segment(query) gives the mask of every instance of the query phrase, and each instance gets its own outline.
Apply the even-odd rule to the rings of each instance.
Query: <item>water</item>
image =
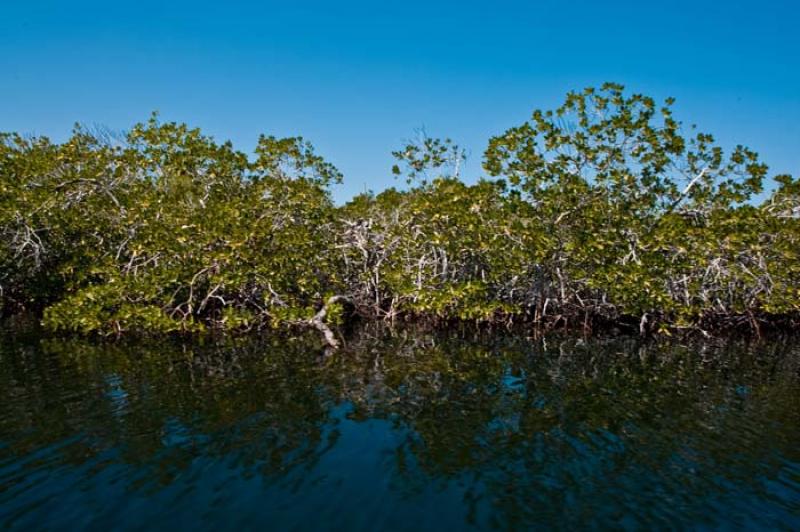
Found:
[[[448,338],[447,334],[403,333],[391,336],[364,334],[352,340],[346,352],[324,359],[306,341],[245,341],[190,346],[171,342],[130,344],[48,339],[26,334],[5,334],[0,352],[0,528],[14,530],[141,529],[192,530],[408,530],[621,528],[800,529],[800,343],[794,341],[734,342],[718,345],[641,344],[634,339],[585,340],[560,336],[537,341],[514,337]]]

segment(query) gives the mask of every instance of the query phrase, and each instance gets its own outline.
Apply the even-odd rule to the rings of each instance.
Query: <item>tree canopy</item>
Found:
[[[237,331],[268,327],[315,326],[324,331],[350,317],[395,321],[399,319],[592,326],[630,322],[642,332],[748,325],[757,332],[763,324],[796,324],[800,305],[800,182],[789,176],[775,176],[771,194],[760,204],[754,198],[763,191],[769,170],[752,150],[739,145],[727,154],[710,135],[685,126],[673,116],[673,103],[626,92],[621,85],[610,84],[569,94],[558,109],[532,112],[531,119],[490,139],[483,158],[487,177],[469,185],[460,179],[464,151],[450,140],[420,136],[392,154],[398,159],[392,173],[406,176],[410,187],[358,195],[342,207],[333,204],[327,187],[343,176],[304,139],[262,136],[251,156],[183,124],[161,123],[155,115],[119,137],[77,126],[66,143],[8,133],[0,135],[0,308],[5,315],[23,311],[38,313],[49,329],[85,333]]]

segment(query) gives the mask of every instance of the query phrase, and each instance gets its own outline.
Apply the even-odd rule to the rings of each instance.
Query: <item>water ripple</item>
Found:
[[[76,341],[4,341],[0,350],[0,525],[3,529],[220,529],[353,530],[645,528],[725,528],[798,529],[800,525],[800,347],[790,342],[715,346],[643,345],[632,339],[580,341],[562,338],[539,344],[523,338],[472,339],[390,336],[352,341],[349,352],[319,362],[303,343],[187,346],[99,344]]]

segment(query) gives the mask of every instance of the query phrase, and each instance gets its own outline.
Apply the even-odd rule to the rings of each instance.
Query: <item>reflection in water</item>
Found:
[[[363,334],[351,341],[347,351],[321,360],[304,340],[236,341],[213,345],[96,343],[7,334],[0,353],[0,528],[69,528],[342,529],[527,528],[720,526],[798,528],[800,519],[800,343],[783,341],[723,345],[644,345],[632,339],[587,340],[562,337],[533,342],[520,337],[454,338],[432,333]]]

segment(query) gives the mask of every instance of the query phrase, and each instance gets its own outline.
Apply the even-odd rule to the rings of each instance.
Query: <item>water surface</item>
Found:
[[[324,359],[305,341],[249,340],[201,345],[170,342],[104,343],[5,333],[0,348],[0,529],[395,530],[574,528],[707,528],[800,529],[800,345],[797,341],[645,344],[633,339],[482,337],[406,332],[392,335],[363,333],[351,340],[346,351]]]

